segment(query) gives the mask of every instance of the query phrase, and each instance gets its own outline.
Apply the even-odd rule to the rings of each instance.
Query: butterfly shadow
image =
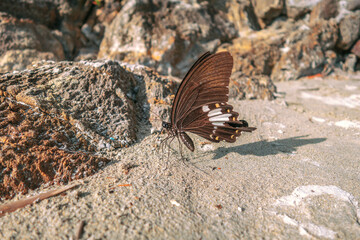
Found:
[[[231,152],[237,153],[241,155],[247,155],[264,156],[275,155],[281,153],[291,153],[297,150],[298,147],[310,144],[315,144],[326,141],[326,138],[304,138],[310,135],[303,135],[305,136],[300,136],[282,139],[272,141],[262,140],[257,142],[245,144],[243,145],[231,147],[220,147],[216,149],[214,159],[219,159]]]

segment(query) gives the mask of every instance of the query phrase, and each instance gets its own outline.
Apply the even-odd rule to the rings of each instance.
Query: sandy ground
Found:
[[[300,81],[277,83],[279,98],[271,102],[258,100],[231,102],[242,118],[259,129],[252,133],[244,133],[235,144],[220,143],[203,145],[204,140],[192,135],[196,146],[195,152],[184,151],[188,161],[181,161],[177,144],[171,145],[175,151],[169,156],[160,152],[158,146],[163,135],[148,135],[129,148],[107,153],[113,161],[97,174],[82,181],[80,186],[62,195],[41,201],[0,218],[0,239],[65,239],[74,238],[82,221],[84,225],[82,239],[283,239],[360,239],[360,74],[348,77],[321,79],[305,79]],[[122,167],[127,163],[134,165],[127,175]],[[45,187],[29,195],[49,189]]]

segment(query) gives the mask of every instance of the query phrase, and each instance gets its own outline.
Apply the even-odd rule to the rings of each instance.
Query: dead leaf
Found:
[[[79,185],[80,184],[74,184],[72,185],[66,186],[62,188],[53,190],[43,193],[36,195],[35,196],[8,203],[3,205],[0,205],[0,217],[4,216],[7,213],[13,212],[20,208],[22,208],[28,205],[45,199],[51,197],[55,196],[73,188]]]

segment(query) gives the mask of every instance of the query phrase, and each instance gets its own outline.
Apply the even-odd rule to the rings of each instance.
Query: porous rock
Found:
[[[2,75],[0,85],[3,90],[13,99],[19,102],[29,105],[33,108],[37,108],[41,111],[56,116],[61,116],[77,129],[77,133],[87,140],[93,148],[99,150],[126,146],[135,141],[136,137],[135,132],[136,120],[135,116],[136,112],[134,101],[136,97],[136,82],[133,75],[124,70],[119,64],[111,61],[83,62],[78,63],[66,62],[55,63],[53,62],[43,62],[31,69],[20,72],[9,73]],[[15,91],[9,91],[14,88],[18,89]]]
[[[137,100],[139,107],[145,115],[145,118],[148,119],[154,129],[160,130],[161,128],[162,121],[169,121],[171,110],[172,104],[178,87],[180,83],[180,79],[173,77],[163,76],[147,66],[135,64],[122,63],[121,66],[132,73],[137,81],[139,88]]]
[[[1,90],[0,103],[0,118],[1,116],[0,128],[0,199],[6,199],[11,198],[18,193],[26,194],[30,189],[34,189],[45,183],[49,184],[60,183],[66,183],[72,180],[79,179],[93,174],[110,160],[90,153],[93,149],[87,140],[78,135],[78,130],[67,120],[61,117],[43,112],[38,109],[26,104],[14,100],[13,95],[21,92],[21,87],[14,85],[8,86],[6,91]]]
[[[136,140],[136,134],[137,120],[142,118],[135,103],[137,99],[138,83],[134,75],[123,68],[116,62],[109,61],[79,62],[42,62],[30,69],[19,72],[14,72],[0,75],[0,116],[2,120],[0,124],[0,192],[0,198],[10,198],[17,193],[26,193],[30,189],[34,189],[45,183],[65,183],[69,181],[91,175],[110,160],[94,154],[100,150],[118,147],[126,147]]]

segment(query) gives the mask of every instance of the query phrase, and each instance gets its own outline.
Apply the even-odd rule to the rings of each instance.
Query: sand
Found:
[[[105,153],[112,161],[98,173],[79,182],[80,186],[64,194],[41,201],[0,218],[0,239],[74,239],[82,224],[81,239],[293,239],[355,239],[360,237],[360,74],[349,76],[307,79],[294,82],[277,83],[279,97],[273,101],[251,100],[230,102],[240,114],[240,118],[247,120],[250,125],[258,128],[254,133],[245,133],[234,143],[204,144],[205,140],[192,135],[196,149],[194,153],[184,150],[186,161],[181,161],[177,143],[173,144],[170,156],[160,151],[159,144],[164,135],[148,135],[149,127],[145,125],[139,135],[139,141],[128,148]],[[57,188],[44,186],[38,190],[31,192],[27,196]],[[14,200],[24,198],[18,195]]]

